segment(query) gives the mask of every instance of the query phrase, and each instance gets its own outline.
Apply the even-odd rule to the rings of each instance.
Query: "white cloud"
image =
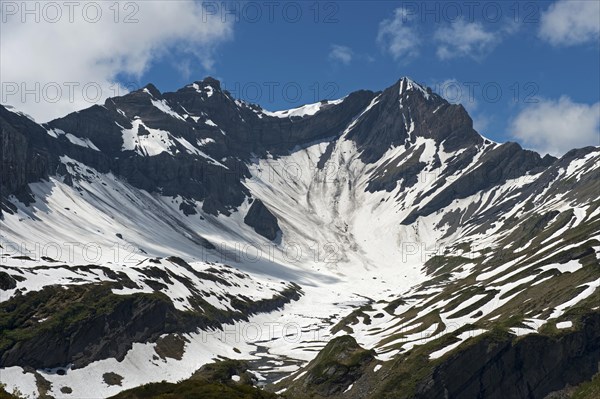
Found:
[[[557,100],[544,99],[523,109],[512,121],[510,127],[511,134],[516,138],[526,147],[534,149],[543,154],[548,153],[559,156],[574,148],[600,145],[600,102],[591,105],[573,102],[569,97],[563,96]]]
[[[377,38],[377,42],[381,48],[392,56],[394,60],[400,60],[406,62],[418,56],[418,49],[420,42],[418,34],[412,23],[414,16],[408,14],[406,10],[402,8],[398,8],[394,12],[393,18],[383,20],[379,25]]]
[[[176,54],[182,57],[182,69],[186,69],[185,63],[192,59],[194,63],[193,70],[212,68],[214,61],[212,55],[216,45],[233,36],[233,23],[222,22],[220,16],[207,14],[201,4],[193,1],[175,1],[165,6],[162,1],[132,2],[137,8],[125,9],[124,3],[120,3],[120,12],[116,21],[112,2],[83,3],[74,8],[71,15],[62,2],[57,3],[62,14],[56,14],[55,10],[40,8],[40,21],[35,23],[35,15],[22,15],[20,9],[25,3],[15,2],[19,8],[14,16],[4,10],[0,43],[0,66],[3,97],[0,102],[9,104],[33,116],[39,121],[46,121],[73,111],[91,106],[93,101],[102,103],[107,97],[125,94],[128,90],[117,83],[117,77],[139,77],[160,57]],[[87,8],[84,14],[85,3],[102,7],[101,15],[95,23],[90,22],[96,18],[94,7]],[[39,100],[32,94],[25,95],[24,89],[39,92]],[[124,19],[133,12],[132,16],[137,22],[125,23]],[[59,15],[58,23],[49,22]],[[11,94],[16,86],[17,94]],[[69,85],[78,84],[70,90]],[[34,90],[37,84],[41,90]],[[87,85],[87,92],[82,88]]]
[[[565,46],[576,45],[586,43],[598,43],[600,35],[600,1],[596,0],[560,0],[551,5],[548,10],[542,13],[540,19],[539,37],[555,46]]]
[[[499,34],[486,31],[482,24],[478,22],[466,22],[462,19],[459,19],[454,22],[437,29],[434,35],[434,39],[439,43],[436,54],[440,59],[445,60],[454,58],[467,56],[472,58],[478,60],[488,54],[500,41]]]
[[[346,46],[338,45],[334,44],[331,46],[331,50],[329,54],[329,59],[348,65],[352,61],[354,53],[353,53],[352,49]]]

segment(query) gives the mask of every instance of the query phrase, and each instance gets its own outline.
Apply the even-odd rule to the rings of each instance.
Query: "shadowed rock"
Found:
[[[260,200],[254,200],[244,220],[247,225],[253,227],[255,231],[259,234],[272,241],[276,239],[277,236],[281,231],[279,227],[277,219],[266,207]]]

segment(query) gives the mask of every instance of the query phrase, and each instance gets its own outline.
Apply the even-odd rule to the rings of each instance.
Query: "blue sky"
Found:
[[[159,1],[140,3],[139,9],[123,10],[119,17],[132,10],[139,21],[132,26],[114,25],[111,30],[116,32],[112,49],[96,39],[91,30],[85,48],[79,48],[77,54],[91,53],[69,75],[80,75],[83,67],[98,73],[79,77],[79,81],[95,79],[105,86],[110,83],[139,86],[152,82],[162,91],[170,91],[209,75],[218,78],[234,95],[274,111],[324,99],[338,98],[358,89],[382,90],[404,75],[429,86],[452,101],[462,103],[472,116],[480,133],[497,141],[517,140],[527,147],[557,155],[574,146],[600,145],[600,4],[599,0],[531,2],[510,0],[498,2],[349,1],[345,2],[230,2],[225,7],[223,2]],[[0,74],[13,70],[21,73],[22,67],[2,64]],[[78,33],[86,41],[85,31],[98,27],[81,24]]]

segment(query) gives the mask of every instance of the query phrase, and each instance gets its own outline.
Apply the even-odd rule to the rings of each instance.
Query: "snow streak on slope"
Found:
[[[135,151],[141,155],[153,156],[165,152],[171,153],[171,149],[174,145],[168,132],[158,129],[149,128],[143,124],[141,119],[137,119],[132,122],[133,127],[130,129],[123,129],[123,150],[131,150]],[[140,126],[149,133],[147,134],[140,134]]]
[[[315,114],[320,111],[323,107],[337,105],[343,102],[344,98],[336,100],[325,100],[321,102],[311,104],[307,104],[300,107],[285,110],[270,112],[272,111],[262,110],[262,113],[272,117],[283,118],[300,117],[311,116]]]
[[[96,151],[100,150],[94,145],[92,141],[86,138],[84,139],[78,137],[70,133],[66,133],[59,129],[51,129],[46,131],[51,137],[57,138],[62,135],[63,135],[72,143],[79,146],[84,147],[90,148]]]

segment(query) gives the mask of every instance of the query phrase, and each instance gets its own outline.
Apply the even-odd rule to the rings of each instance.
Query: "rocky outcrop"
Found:
[[[1,271],[0,272],[0,290],[6,290],[13,289],[16,287],[17,283],[16,279],[11,275],[5,272]]]
[[[253,202],[249,209],[247,214],[244,219],[244,223],[251,227],[253,227],[256,232],[266,238],[272,241],[276,239],[278,235],[281,231],[279,227],[277,219],[259,199],[253,201]]]
[[[500,339],[489,337],[456,353],[443,363],[435,368],[431,376],[418,387],[415,398],[474,398],[499,399],[508,398],[523,399],[544,398],[547,394],[570,386],[574,386],[592,378],[599,371],[600,355],[600,313],[593,313],[583,318],[583,326],[580,330],[554,336],[547,336],[534,334],[519,338],[507,335]]]
[[[319,353],[316,358],[309,363],[304,370],[305,374],[298,377],[290,376],[290,384],[286,392],[289,397],[300,398],[323,398],[340,395],[364,375],[367,369],[375,362],[374,351],[363,349],[352,336],[347,335],[332,339]]]

